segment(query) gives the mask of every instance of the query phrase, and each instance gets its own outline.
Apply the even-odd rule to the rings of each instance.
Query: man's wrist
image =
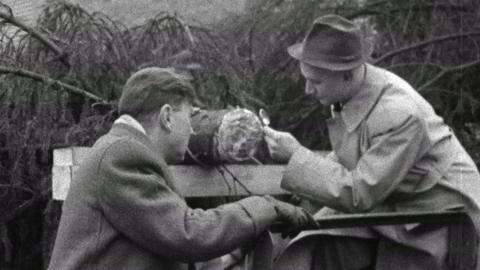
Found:
[[[297,142],[298,143],[293,144],[290,148],[289,154],[287,158],[287,162],[289,161],[298,149],[302,147],[302,145],[301,144]]]
[[[311,152],[309,149],[301,145],[299,145],[292,154],[289,159],[288,162],[289,163],[293,161],[302,162],[306,159],[307,159],[309,155]]]
[[[275,203],[265,197],[268,197],[266,196],[261,197],[257,196],[253,196],[241,200],[237,202],[242,206],[251,218],[254,224],[255,230],[255,234],[258,235],[265,229],[274,221],[278,219],[279,215],[278,215]]]

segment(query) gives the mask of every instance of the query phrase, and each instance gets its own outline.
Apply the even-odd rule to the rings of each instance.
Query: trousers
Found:
[[[290,245],[285,253],[276,260],[273,269],[285,270],[290,269],[312,270],[316,269],[329,270],[366,270],[375,269],[376,256],[378,247],[378,240],[374,239],[367,239],[345,236],[327,236],[320,235],[302,239]]]

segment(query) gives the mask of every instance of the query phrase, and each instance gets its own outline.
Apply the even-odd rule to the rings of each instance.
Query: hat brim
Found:
[[[202,108],[203,109],[207,107],[203,102],[199,100],[197,96],[195,96],[191,101],[191,105],[194,107]]]
[[[366,59],[362,57],[353,61],[348,62],[344,63],[333,63],[319,60],[310,59],[304,56],[302,43],[298,43],[288,47],[287,50],[290,56],[300,61],[316,67],[334,71],[340,71],[351,70],[356,68],[360,66],[366,62]]]

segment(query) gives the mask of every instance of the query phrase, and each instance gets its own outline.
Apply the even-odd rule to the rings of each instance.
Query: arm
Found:
[[[282,181],[282,187],[290,191],[333,208],[348,212],[359,212],[368,211],[376,206],[392,193],[405,177],[410,169],[421,156],[426,152],[430,145],[423,121],[411,115],[407,115],[402,118],[400,113],[395,121],[387,123],[373,134],[370,147],[362,156],[353,170],[349,170],[336,161],[316,155],[304,147],[299,148],[292,157],[287,168]]]
[[[277,217],[273,204],[262,197],[251,197],[236,203],[227,204],[211,210],[191,209],[186,205],[185,201],[169,188],[165,183],[161,166],[153,155],[148,155],[149,150],[134,142],[124,140],[113,145],[106,152],[99,168],[100,181],[98,191],[98,196],[102,210],[108,220],[116,229],[138,245],[170,259],[190,262],[210,259],[229,252],[248,241],[252,240],[269,226]]]

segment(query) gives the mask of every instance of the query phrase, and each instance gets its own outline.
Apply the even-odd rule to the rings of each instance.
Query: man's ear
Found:
[[[169,132],[171,132],[172,128],[171,119],[173,108],[168,104],[166,104],[162,106],[158,115],[157,121],[160,123],[160,127],[166,131]]]

